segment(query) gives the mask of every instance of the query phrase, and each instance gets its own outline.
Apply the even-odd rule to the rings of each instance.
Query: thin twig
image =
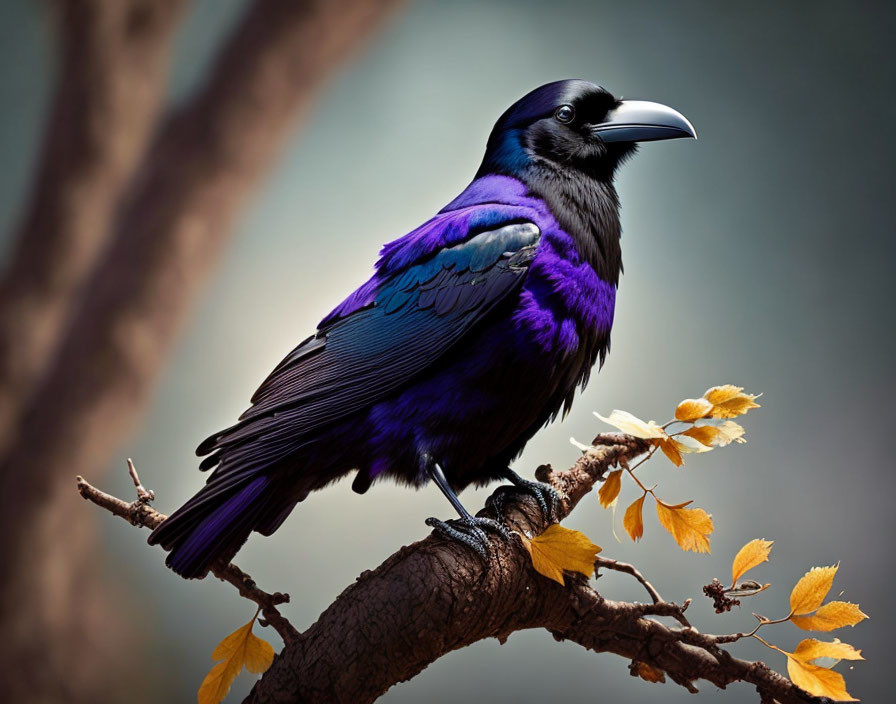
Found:
[[[151,501],[155,498],[154,492],[145,488],[140,481],[136,468],[131,458],[128,458],[127,461],[129,473],[134,483],[137,492],[138,500]]]
[[[658,592],[648,580],[632,565],[628,563],[623,563],[613,559],[598,556],[595,561],[595,568],[603,567],[612,570],[628,574],[635,578],[647,591],[655,605],[659,606],[668,613],[658,614],[656,615],[669,615],[673,617],[686,628],[692,627],[684,613],[692,601],[688,599],[681,605],[664,601]]]
[[[300,638],[300,634],[276,607],[289,601],[289,595],[281,592],[268,593],[260,589],[252,578],[233,563],[219,563],[212,566],[211,571],[214,576],[236,587],[240,595],[258,605],[264,618],[259,621],[262,625],[270,624],[279,634],[285,643],[290,643]],[[137,497],[134,502],[128,503],[96,488],[78,475],[77,479],[77,488],[82,497],[137,526],[154,529],[168,517],[149,505],[154,498],[154,493],[143,488],[133,463],[129,458],[128,463],[129,473],[136,487]]]
[[[647,591],[654,604],[663,601],[659,593],[645,577],[631,564],[617,561],[618,560],[597,556],[595,563],[595,568],[603,568],[628,574],[635,578]]]

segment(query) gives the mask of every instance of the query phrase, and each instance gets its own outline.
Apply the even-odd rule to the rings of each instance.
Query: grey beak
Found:
[[[608,114],[605,121],[592,127],[592,132],[597,135],[605,142],[637,142],[684,138],[698,138],[692,124],[681,114],[672,108],[659,103],[637,100],[623,100],[620,105]]]

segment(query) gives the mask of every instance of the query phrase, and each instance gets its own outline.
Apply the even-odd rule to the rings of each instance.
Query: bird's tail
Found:
[[[264,528],[273,506],[277,500],[275,484],[269,475],[255,475],[226,488],[211,483],[207,485],[152,532],[147,541],[151,544],[159,544],[171,552],[165,562],[172,570],[185,578],[201,578],[206,575],[212,563],[219,559],[229,561],[246,541],[253,530]]]

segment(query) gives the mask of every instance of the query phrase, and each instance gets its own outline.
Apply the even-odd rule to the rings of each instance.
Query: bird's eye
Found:
[[[575,109],[570,105],[561,105],[555,112],[554,117],[560,122],[566,124],[571,123],[575,116]]]

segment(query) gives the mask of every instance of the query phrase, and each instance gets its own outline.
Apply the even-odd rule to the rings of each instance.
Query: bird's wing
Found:
[[[304,341],[280,363],[253,396],[253,403],[236,425],[207,439],[196,451],[200,455],[216,453],[203,462],[204,469],[217,465],[216,477],[234,472],[242,476],[277,461],[317,436],[315,432],[370,405],[404,385],[437,360],[502,301],[519,288],[535,253],[541,232],[532,222],[517,222],[474,234],[465,240],[410,263],[378,282],[372,301],[358,301],[353,311],[329,317],[317,334]]]

